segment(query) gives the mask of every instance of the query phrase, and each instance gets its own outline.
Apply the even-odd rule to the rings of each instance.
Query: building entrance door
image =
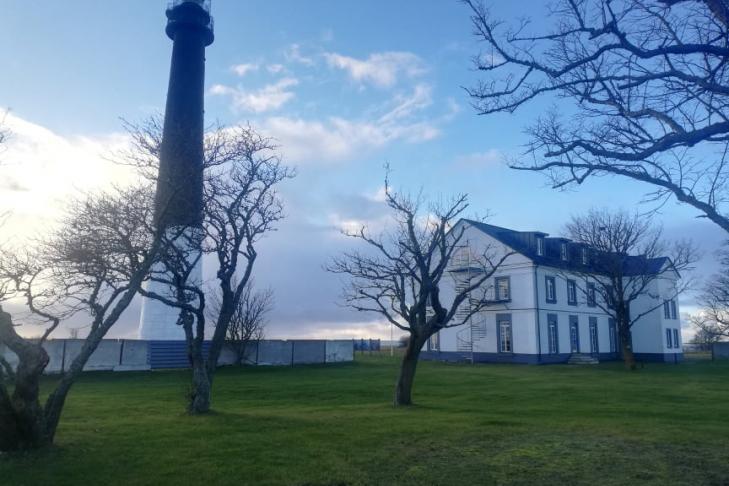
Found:
[[[572,353],[579,353],[579,330],[577,321],[570,318],[570,344]]]

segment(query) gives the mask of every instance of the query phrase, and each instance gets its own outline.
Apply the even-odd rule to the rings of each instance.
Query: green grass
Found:
[[[676,365],[650,365],[636,373],[626,373],[619,364],[602,364],[596,367],[420,364],[414,397],[418,405],[410,409],[394,409],[390,404],[397,363],[391,357],[358,357],[356,363],[325,367],[223,369],[216,377],[213,415],[194,418],[183,414],[187,372],[87,373],[71,392],[54,448],[36,453],[0,456],[0,484],[16,485],[271,484],[316,485],[375,484],[379,485],[474,484],[729,484],[729,363],[703,361]]]

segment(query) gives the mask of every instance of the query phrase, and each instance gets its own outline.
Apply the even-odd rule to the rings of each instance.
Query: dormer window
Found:
[[[561,250],[560,252],[561,258],[563,261],[567,261],[568,259],[568,250],[567,243],[562,243],[561,246]]]
[[[588,265],[589,261],[589,256],[588,249],[585,247],[583,247],[581,251],[582,260],[582,264],[584,265]]]
[[[544,256],[544,248],[545,244],[544,239],[543,237],[537,237],[537,255],[540,256]]]

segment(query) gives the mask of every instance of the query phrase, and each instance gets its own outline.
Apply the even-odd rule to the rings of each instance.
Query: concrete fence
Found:
[[[130,371],[189,367],[186,342],[180,341],[107,340],[103,340],[87,362],[84,370]],[[354,348],[352,340],[263,340],[249,343],[246,349],[244,363],[252,365],[278,365],[319,364],[353,361]],[[46,373],[59,373],[67,370],[80,351],[84,340],[72,339],[48,340],[43,346],[50,358]],[[236,357],[232,349],[225,345],[218,361],[218,365],[229,365],[235,363]],[[13,367],[17,364],[17,356],[1,344],[0,353]],[[210,342],[205,342],[203,348],[206,356]]]
[[[729,342],[720,342],[716,343],[713,343],[712,350],[712,359],[720,359],[722,360],[729,359]]]

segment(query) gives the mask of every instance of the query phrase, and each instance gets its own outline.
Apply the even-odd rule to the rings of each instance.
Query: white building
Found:
[[[559,363],[590,357],[601,361],[620,359],[620,349],[615,322],[593,300],[601,298],[598,292],[593,292],[585,277],[588,272],[599,277],[591,259],[597,254],[591,249],[563,238],[551,238],[540,232],[521,232],[469,220],[461,219],[453,231],[464,230],[461,247],[451,261],[449,275],[442,280],[441,292],[444,302],[452,300],[457,285],[463,281],[463,271],[470,271],[469,259],[490,247],[498,253],[514,252],[484,285],[488,301],[493,303],[470,318],[464,325],[443,329],[431,338],[423,350],[422,358],[455,361],[530,363],[534,364]],[[633,316],[649,311],[634,324],[630,333],[636,360],[677,362],[682,359],[680,324],[675,288],[678,277],[668,258],[629,257],[627,261],[643,271],[647,269],[657,276],[651,282],[647,291],[632,303],[630,311]]]

